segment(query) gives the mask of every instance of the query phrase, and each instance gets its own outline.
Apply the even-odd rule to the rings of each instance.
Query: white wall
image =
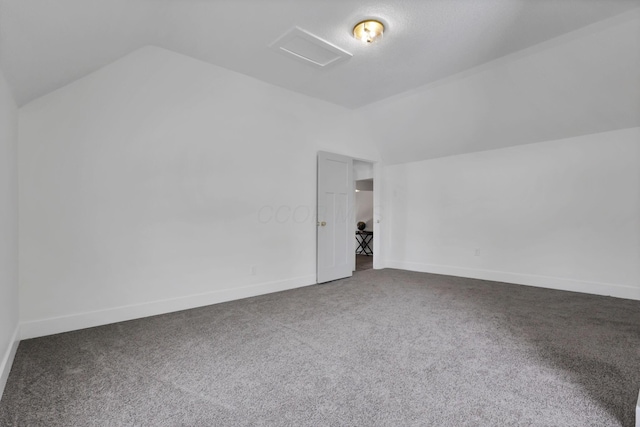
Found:
[[[25,338],[305,285],[315,282],[315,221],[316,151],[325,150],[376,161],[378,152],[369,144],[367,132],[357,114],[163,49],[150,47],[137,51],[91,75],[20,108],[20,253],[22,334]]]
[[[636,10],[590,26],[401,95],[365,107],[362,112],[370,121],[370,127],[385,164],[394,164],[571,137],[640,126],[640,10]]]
[[[359,191],[355,193],[356,213],[356,223],[360,221],[365,222],[367,226],[366,229],[368,231],[373,231],[373,191]]]
[[[381,214],[383,261],[386,266],[614,295],[640,299],[639,161],[638,156],[640,113],[640,10],[636,9],[423,87],[365,107],[359,111],[368,121],[383,161]]]
[[[17,160],[17,141],[18,115],[17,108],[1,68],[0,69],[0,398],[3,392],[17,346],[18,318],[18,183]]]
[[[640,165],[640,127],[623,130],[385,167],[384,172],[385,233],[384,240],[386,266],[421,271],[470,277],[640,299]]]
[[[373,164],[369,162],[355,160],[353,161],[354,169],[354,179],[355,181],[367,179],[372,179],[374,174]]]

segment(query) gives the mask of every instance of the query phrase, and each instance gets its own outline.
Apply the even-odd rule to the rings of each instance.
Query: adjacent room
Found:
[[[245,0],[0,0],[0,426],[506,426],[640,426],[640,2],[636,0],[401,0],[397,1]]]

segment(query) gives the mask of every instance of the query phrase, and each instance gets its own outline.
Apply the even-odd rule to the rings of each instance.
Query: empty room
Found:
[[[640,426],[640,1],[636,0],[0,0],[0,426]]]

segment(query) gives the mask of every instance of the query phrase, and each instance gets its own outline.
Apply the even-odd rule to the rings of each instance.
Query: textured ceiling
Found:
[[[350,108],[356,108],[434,81],[640,6],[640,0],[405,0],[384,1],[318,0],[0,0],[0,61],[20,105],[61,87],[145,45],[155,45],[197,58],[248,75],[267,82]],[[318,69],[287,58],[267,46],[293,26],[299,26],[352,53],[354,57],[332,67]],[[352,26],[365,17],[377,17],[387,24],[388,30],[380,43],[365,47],[350,36]]]

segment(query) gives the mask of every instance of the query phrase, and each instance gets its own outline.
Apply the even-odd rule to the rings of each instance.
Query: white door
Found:
[[[318,156],[317,221],[317,282],[321,283],[352,276],[352,268],[354,256],[354,231],[350,219],[354,202],[353,173],[353,160],[348,157],[319,151]]]

